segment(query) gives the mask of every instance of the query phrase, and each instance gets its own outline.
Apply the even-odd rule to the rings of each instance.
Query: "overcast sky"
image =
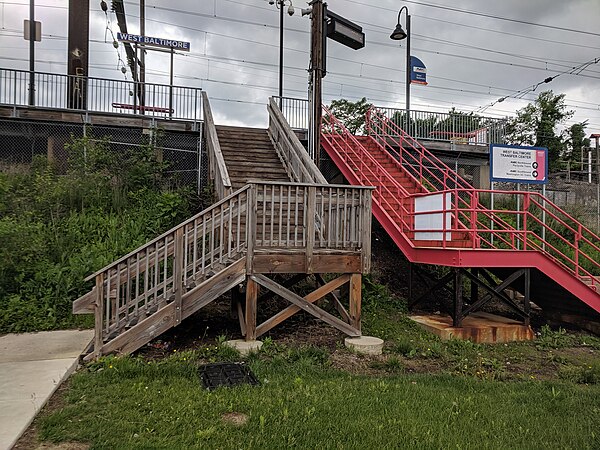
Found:
[[[475,111],[493,102],[600,56],[600,0],[507,0],[492,2],[473,0],[420,0],[416,1],[368,0],[328,0],[329,9],[362,25],[366,35],[366,48],[355,51],[329,39],[328,54],[328,74],[324,81],[324,98],[326,103],[335,98],[359,99],[364,96],[376,105],[402,107],[405,103],[405,43],[390,40],[389,35],[395,26],[399,7],[408,6],[412,19],[412,53],[427,65],[428,86],[411,85],[411,109],[446,111],[453,107],[465,111]],[[269,96],[277,94],[278,79],[279,17],[277,9],[266,0],[146,0],[146,35],[191,42],[191,52],[175,55],[175,84],[201,87],[209,94],[216,122],[264,127],[267,119],[266,104]],[[509,116],[535,98],[537,93],[547,89],[566,94],[566,103],[575,113],[569,124],[589,119],[588,133],[600,132],[600,62],[577,74],[564,74],[521,99],[510,98],[487,109],[484,115]],[[67,0],[36,0],[36,19],[43,22],[43,42],[36,44],[36,70],[66,74]],[[293,2],[297,12],[293,17],[285,16],[285,67],[284,96],[306,98],[310,19],[301,16],[300,9],[307,6],[305,2]],[[28,0],[0,0],[1,12],[0,49],[0,67],[28,69],[28,43],[22,38],[22,23],[29,13]],[[117,67],[118,56],[109,33],[105,39],[107,19],[100,7],[100,1],[92,0],[90,19],[90,75],[110,79],[124,79]],[[152,52],[147,58],[147,82],[168,83],[168,56]],[[139,32],[139,1],[127,0],[125,4],[130,34]],[[109,12],[110,25],[116,34],[116,17]],[[443,5],[463,12],[437,8],[431,5]],[[505,20],[501,18],[544,25],[540,26]],[[496,17],[468,14],[465,10]],[[118,49],[125,60],[123,47]]]

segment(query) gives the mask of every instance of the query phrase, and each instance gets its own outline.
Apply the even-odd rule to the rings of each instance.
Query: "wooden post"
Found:
[[[358,273],[357,275],[356,273],[351,275],[350,281],[349,298],[351,324],[355,329],[361,330],[361,301],[362,275]]]
[[[364,190],[360,195],[363,200],[362,215],[362,238],[361,236],[362,244],[362,274],[369,274],[371,266],[371,246],[372,224],[372,190]]]
[[[310,186],[308,189],[308,201],[306,217],[307,223],[305,224],[307,236],[306,237],[306,274],[312,274],[313,270],[313,256],[315,241],[315,224],[316,202],[316,186]]]
[[[247,226],[246,235],[247,246],[246,263],[246,270],[247,274],[253,274],[253,266],[254,248],[256,240],[256,214],[257,202],[256,185],[252,184],[247,192],[247,207],[246,228]]]
[[[454,301],[454,308],[453,327],[460,327],[462,322],[463,300],[463,282],[462,273],[460,268],[455,268],[454,281],[455,298]]]
[[[183,228],[181,227],[175,231],[174,263],[173,282],[173,287],[175,298],[175,313],[174,326],[181,324],[182,314],[183,277],[183,261],[185,249],[184,250],[183,235]]]
[[[104,305],[104,274],[102,272],[96,276],[96,284],[95,288],[96,292],[95,308],[95,330],[94,353],[96,357],[101,356],[101,349],[103,345],[103,327]]]
[[[246,292],[246,308],[245,315],[246,341],[251,341],[256,339],[256,330],[257,308],[257,301],[259,285],[249,277],[247,277]]]

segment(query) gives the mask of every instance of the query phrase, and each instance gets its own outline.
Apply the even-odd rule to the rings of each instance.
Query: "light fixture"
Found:
[[[405,39],[408,35],[407,34],[402,27],[403,26],[399,23],[398,22],[395,29],[389,37],[393,40],[401,40]]]
[[[310,8],[302,8],[301,11],[301,16],[304,16],[312,14],[312,7],[308,7]]]
[[[288,13],[288,15],[293,16],[295,12],[295,10],[292,3],[290,1],[290,4],[287,11]]]

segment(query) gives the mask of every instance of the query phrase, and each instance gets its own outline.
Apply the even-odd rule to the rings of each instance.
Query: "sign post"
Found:
[[[146,50],[146,46],[158,48],[151,50],[166,52],[170,53],[169,98],[169,116],[172,117],[173,111],[173,100],[174,56],[175,50],[190,52],[190,43],[182,41],[145,36],[118,32],[117,35],[117,39],[122,42],[127,42],[135,44],[137,53],[137,49],[139,46],[142,56]],[[146,105],[141,103],[139,108],[142,113]],[[140,89],[144,89],[144,82],[141,82]],[[137,109],[134,104],[134,111]],[[144,95],[139,97],[143,99]]]

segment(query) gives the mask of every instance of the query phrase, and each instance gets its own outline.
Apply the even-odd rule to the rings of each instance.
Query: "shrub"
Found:
[[[70,155],[68,172],[61,176],[46,158],[36,157],[28,171],[20,170],[0,172],[0,333],[44,330],[89,324],[89,318],[72,316],[71,302],[91,288],[90,284],[84,282],[85,277],[175,225],[192,213],[192,192],[186,189],[172,190],[162,174],[166,165],[156,160],[154,149],[150,147],[119,153],[111,152],[105,140],[93,141],[86,138],[73,141],[66,146]]]

